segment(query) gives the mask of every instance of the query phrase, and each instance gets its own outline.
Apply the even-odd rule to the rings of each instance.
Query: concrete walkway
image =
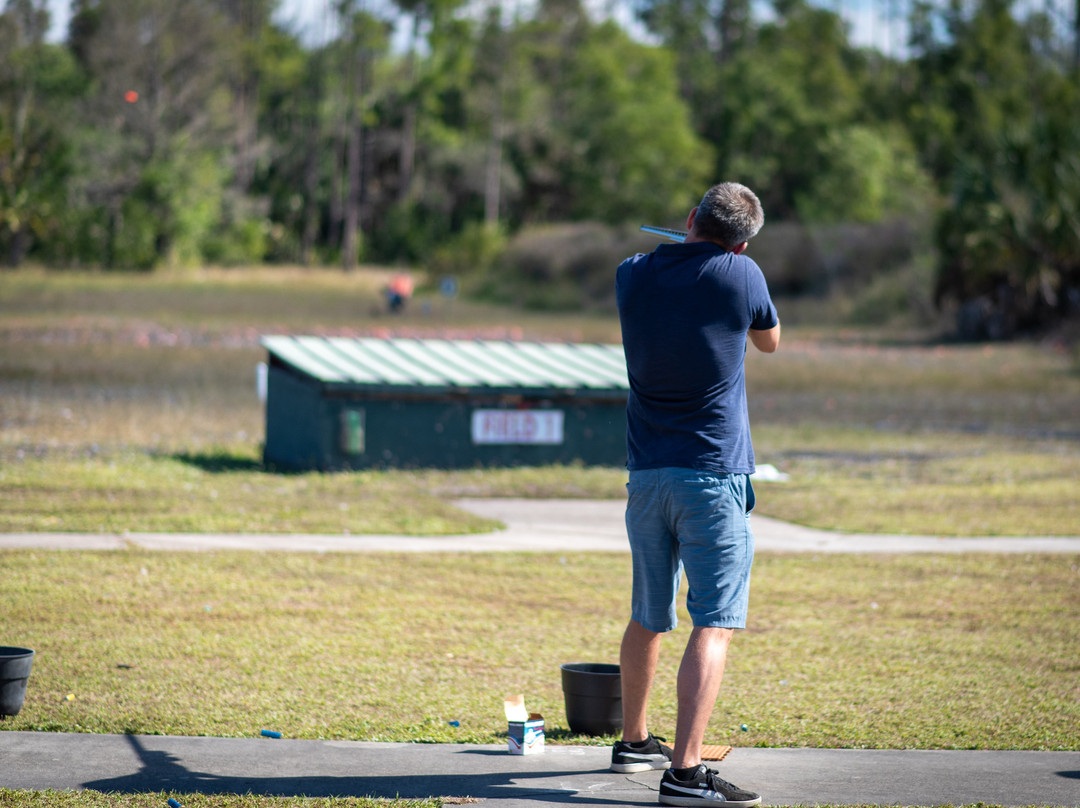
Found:
[[[559,806],[656,806],[660,772],[627,775],[609,772],[610,748],[548,745],[542,755],[511,756],[503,745],[411,744],[320,741],[0,732],[0,787],[38,790],[53,789],[132,793],[164,791],[174,795],[249,793],[284,796],[472,797],[484,801],[488,808],[555,808]],[[979,803],[1010,806],[1080,806],[1080,754],[1063,752],[764,749],[736,749],[715,766],[724,778],[762,794],[764,805],[812,804],[933,806]]]
[[[230,549],[325,552],[367,552],[393,550],[398,552],[585,551],[627,552],[623,518],[624,500],[463,499],[454,503],[470,512],[502,521],[508,528],[488,534],[449,536],[258,534],[173,534],[151,533],[102,534],[53,533],[0,533],[0,548],[31,547],[66,549],[121,549],[129,545],[155,550],[197,550]],[[993,537],[951,538],[936,536],[891,536],[837,533],[798,526],[754,514],[752,521],[758,551],[837,553],[927,553],[990,552],[1013,553],[1080,553],[1080,537]]]

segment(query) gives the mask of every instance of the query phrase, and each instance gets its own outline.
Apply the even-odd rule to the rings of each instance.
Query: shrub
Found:
[[[583,222],[541,226],[524,229],[511,240],[478,289],[479,295],[496,302],[519,305],[536,310],[614,310],[614,279],[616,267],[627,257],[637,251],[653,249],[657,237],[647,236],[628,226],[615,227],[593,222]]]

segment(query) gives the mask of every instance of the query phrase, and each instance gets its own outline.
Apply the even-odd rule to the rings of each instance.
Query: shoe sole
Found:
[[[679,797],[664,795],[659,795],[659,801],[660,805],[674,806],[681,808],[697,808],[697,806],[708,805],[712,806],[721,805],[727,808],[750,808],[761,803],[760,797],[753,800],[735,801],[721,799],[707,799],[692,797]]]
[[[671,764],[670,760],[662,760],[664,761],[627,763],[620,764],[616,763],[611,764],[610,771],[618,773],[634,773],[655,770],[665,770],[669,768]]]

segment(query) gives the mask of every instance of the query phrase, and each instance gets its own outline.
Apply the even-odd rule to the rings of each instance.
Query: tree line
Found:
[[[579,0],[541,0],[527,10],[449,0],[335,0],[327,5],[329,37],[312,44],[276,20],[277,0],[73,0],[67,36],[51,43],[46,0],[7,0],[0,15],[0,262],[130,269],[186,264],[425,262],[454,244],[471,256],[508,235],[563,222],[678,224],[701,190],[717,178],[738,179],[759,191],[770,220],[816,226],[904,221],[932,234],[937,256],[935,296],[963,306],[977,334],[999,336],[1074,315],[1080,307],[1080,34],[1052,5],[1021,11],[1009,0],[913,0],[907,19],[908,41],[899,56],[855,44],[839,12],[801,0],[776,0],[765,18],[746,0],[627,0],[650,36],[634,38],[611,18],[594,19]]]

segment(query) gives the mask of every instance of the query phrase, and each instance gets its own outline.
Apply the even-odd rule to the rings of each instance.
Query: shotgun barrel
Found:
[[[664,237],[680,243],[684,242],[689,234],[685,231],[674,229],[658,227],[649,225],[642,225],[639,230]]]

